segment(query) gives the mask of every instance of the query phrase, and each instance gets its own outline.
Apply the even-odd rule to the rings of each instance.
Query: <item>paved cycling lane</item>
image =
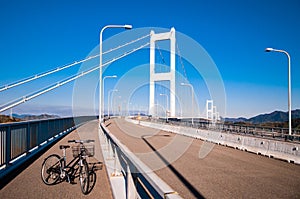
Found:
[[[203,145],[203,141],[173,134],[173,133],[156,130],[138,125],[133,124],[120,119],[106,121],[106,125],[110,131],[114,135],[146,164],[151,168],[168,184],[184,198],[283,198],[300,198],[300,193],[299,189],[300,183],[300,166],[250,153],[222,146],[215,145],[212,151],[203,159],[199,159],[199,150]],[[182,154],[178,155],[180,151],[184,150]],[[177,154],[177,158],[173,159]]]
[[[61,150],[59,150],[59,145],[63,144],[66,145],[73,145],[66,141],[73,139],[91,139],[95,140],[95,156],[87,161],[92,162],[103,162],[102,152],[101,154],[99,139],[98,136],[98,121],[92,121],[80,127],[76,130],[72,132],[61,140],[51,148],[39,158],[32,163],[27,169],[23,171],[17,176],[0,191],[0,198],[32,198],[79,198],[112,198],[112,194],[107,176],[105,169],[105,165],[98,165],[99,170],[95,171],[97,177],[94,186],[91,191],[88,195],[83,195],[81,191],[80,185],[77,177],[75,180],[75,184],[71,184],[64,182],[50,186],[45,185],[42,181],[40,172],[42,163],[45,158],[49,155],[55,153],[61,155]],[[69,148],[67,151],[68,156],[67,157],[68,161],[72,159],[71,151]]]

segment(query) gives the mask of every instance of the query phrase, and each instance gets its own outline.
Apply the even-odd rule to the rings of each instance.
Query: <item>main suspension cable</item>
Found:
[[[92,72],[100,68],[97,66],[95,67],[90,69],[82,72],[81,73],[70,77],[62,81],[56,83],[50,86],[33,93],[26,96],[24,96],[15,100],[14,101],[7,104],[1,106],[0,111],[1,112],[3,112],[14,107],[26,102],[43,94],[55,89],[68,83],[75,80]],[[115,61],[116,61],[141,49],[149,45],[150,44],[149,42],[139,47],[127,52],[126,52],[118,57],[111,60],[103,64],[102,67],[103,67],[110,64]]]
[[[32,81],[46,76],[60,71],[71,67],[75,65],[79,64],[94,58],[99,57],[99,54],[96,55],[92,56],[91,56],[85,59],[79,61],[75,61],[74,63],[66,65],[62,67],[59,67],[55,69],[42,73],[38,74],[28,78],[10,84],[2,87],[0,88],[0,92],[4,91],[9,89],[26,83]]]
[[[75,61],[75,62],[64,66],[58,67],[49,71],[43,73],[37,74],[33,76],[26,78],[22,80],[17,81],[13,83],[3,86],[0,87],[0,92],[4,91],[17,86],[24,84],[29,82],[46,76],[63,70],[71,67],[82,63],[88,61],[97,57],[99,57],[100,54],[96,54],[98,55],[91,56],[87,58],[83,59],[79,61]],[[103,55],[111,52],[124,47],[146,38],[151,35],[149,34],[148,34],[136,39],[129,42],[111,49],[102,53]]]
[[[117,50],[121,48],[136,42],[146,38],[150,36],[150,34],[148,34],[146,35],[141,37],[135,40],[133,40],[129,42],[124,44],[111,49],[106,51],[102,53],[104,55],[111,52],[115,50]]]

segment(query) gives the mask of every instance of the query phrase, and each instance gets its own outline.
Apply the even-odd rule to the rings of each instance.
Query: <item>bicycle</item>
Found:
[[[59,147],[62,151],[63,156],[61,157],[56,154],[51,154],[43,161],[41,171],[41,177],[43,181],[46,185],[53,185],[58,182],[58,180],[62,181],[66,180],[69,183],[73,183],[76,176],[77,171],[79,170],[79,179],[81,190],[83,194],[89,194],[89,180],[90,182],[89,176],[90,174],[88,164],[86,158],[94,156],[94,145],[84,145],[84,143],[90,143],[95,141],[93,140],[69,140],[68,143],[76,143],[80,144],[76,146],[72,146],[73,157],[74,157],[72,161],[67,164],[66,151],[71,146],[67,145],[60,145]],[[75,170],[76,164],[78,166]]]

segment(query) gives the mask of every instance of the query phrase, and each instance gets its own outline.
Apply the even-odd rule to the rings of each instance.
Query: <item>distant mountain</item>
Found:
[[[248,119],[247,122],[250,122],[254,124],[258,124],[268,122],[283,122],[288,121],[288,113],[287,113],[280,111],[274,111],[274,112],[267,114],[262,114]]]
[[[32,120],[34,120],[49,119],[54,118],[59,118],[59,116],[55,115],[42,114],[40,115],[32,115],[26,114],[20,115],[16,114],[12,114],[12,118],[11,116],[4,115],[0,115],[0,123],[7,123],[16,122]]]
[[[21,114],[23,115],[16,114],[12,114],[12,117],[22,119],[27,116],[31,116],[28,114]]]
[[[250,122],[254,124],[257,124],[269,122],[284,122],[288,121],[288,112],[278,111],[274,111],[274,112],[267,114],[262,114],[248,119],[246,122]],[[297,109],[292,111],[292,119],[295,119],[300,118],[300,109]]]
[[[241,118],[225,118],[225,121],[228,122],[232,122],[234,123],[239,122],[243,122],[255,124],[259,124],[271,122],[284,122],[288,121],[288,112],[278,111],[273,111],[275,112],[265,114],[261,114],[254,117],[248,118],[250,119],[239,117]],[[292,119],[295,119],[300,118],[300,109],[297,109],[292,111]]]
[[[15,118],[17,118],[23,120],[39,120],[44,119],[59,118],[59,116],[55,115],[44,114],[38,115],[34,115],[24,114],[20,115],[16,114],[11,115]]]
[[[241,117],[237,118],[225,118],[226,123],[227,122],[231,122],[235,123],[240,122],[244,122],[248,119],[247,118]]]

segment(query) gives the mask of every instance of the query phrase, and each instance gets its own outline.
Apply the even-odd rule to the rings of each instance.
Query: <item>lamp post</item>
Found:
[[[168,122],[168,95],[166,94],[162,94],[161,92],[160,96],[166,96],[166,122]]]
[[[130,112],[131,108],[130,110],[130,105],[132,105],[131,101],[130,103],[129,101],[127,110],[128,112],[128,116],[131,116]]]
[[[192,124],[194,127],[194,119],[193,121],[194,113],[194,90],[192,85],[187,83],[181,83],[182,86],[189,86],[191,88],[192,96]]]
[[[288,107],[289,123],[289,135],[292,135],[292,128],[291,121],[292,123],[291,110],[291,102],[292,104],[291,99],[291,63],[290,56],[287,51],[283,50],[276,49],[272,48],[266,48],[265,51],[268,52],[278,52],[283,53],[287,56],[288,60]]]
[[[101,92],[102,88],[102,39],[103,31],[108,28],[119,28],[132,29],[132,25],[107,25],[102,28],[100,32],[100,46],[99,44],[100,49],[99,58],[100,56],[99,71],[99,103],[99,128],[102,121],[102,90]]]
[[[110,116],[110,108],[111,104],[110,100],[110,96],[112,92],[116,92],[119,90],[115,89],[112,89],[114,90],[109,90],[108,95],[108,119]]]
[[[117,105],[118,109],[119,117],[121,117],[121,112],[122,100],[121,102],[122,96],[118,96],[119,101],[118,102],[117,104],[118,106]]]
[[[102,88],[102,96],[104,96],[104,92],[105,86],[104,88],[105,83],[105,79],[110,78],[117,78],[117,76],[115,75],[111,76],[107,76],[103,77],[103,78],[102,82],[103,80]],[[102,113],[104,117],[104,99],[101,108],[102,106]]]

